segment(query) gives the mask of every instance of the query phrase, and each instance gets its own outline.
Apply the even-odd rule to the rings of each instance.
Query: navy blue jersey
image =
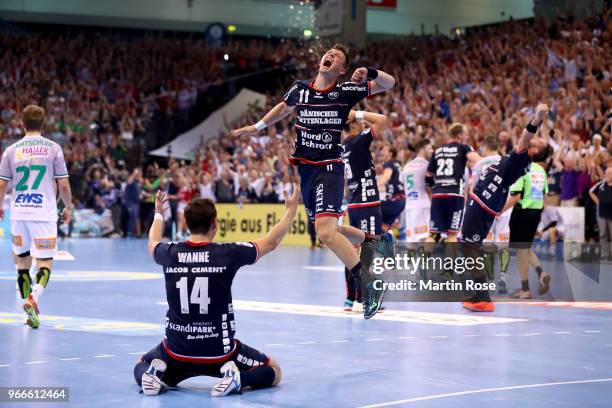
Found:
[[[388,200],[400,197],[404,195],[404,188],[403,184],[400,180],[400,174],[401,170],[400,163],[396,160],[391,160],[383,163],[383,171],[388,168],[392,170],[392,174],[391,177],[385,185],[386,189],[386,195],[385,199]]]
[[[493,215],[498,215],[502,210],[506,202],[510,187],[521,177],[530,171],[531,160],[526,149],[521,154],[514,151],[507,155],[503,156],[482,170],[480,177],[473,189],[471,196],[480,206]]]
[[[168,304],[165,327],[165,343],[173,353],[183,356],[221,356],[232,351],[234,344],[235,323],[233,312],[231,288],[233,279],[238,269],[245,265],[253,264],[258,259],[258,249],[255,243],[209,243],[195,244],[188,242],[161,243],[156,246],[154,253],[155,262],[163,266]]]
[[[345,139],[344,144],[344,152],[342,156],[345,166],[345,174],[349,192],[349,206],[357,207],[361,204],[375,204],[380,203],[379,193],[376,181],[375,169],[370,149],[371,144],[375,136],[372,129],[368,129],[353,137]]]
[[[310,164],[326,164],[333,161],[340,162],[343,150],[341,142],[341,135],[351,108],[357,103],[369,95],[369,82],[362,84],[358,84],[351,82],[341,83],[320,92],[311,87],[312,81],[301,80],[295,82],[292,87],[284,96],[285,103],[290,106],[295,106],[296,115],[295,126],[296,133],[295,150],[289,160],[294,164],[298,162]]]
[[[434,179],[434,184],[432,187],[432,197],[457,196],[464,196],[464,192],[465,182],[464,184],[465,169],[467,161],[467,154],[473,150],[469,145],[456,142],[450,142],[436,149],[430,160],[429,164],[427,168],[427,172],[432,174]]]

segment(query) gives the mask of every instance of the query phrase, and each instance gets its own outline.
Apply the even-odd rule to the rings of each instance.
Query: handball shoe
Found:
[[[344,303],[343,310],[343,311],[348,312],[352,312],[353,310],[353,308],[354,302],[348,299],[346,299]]]
[[[27,322],[28,325],[33,328],[38,328],[40,324],[39,315],[39,310],[37,304],[33,298],[31,293],[24,303],[23,309],[28,317]]]
[[[395,255],[395,239],[392,232],[388,231],[380,235],[380,239],[377,243],[376,250],[381,256],[389,258],[393,258]]]
[[[163,387],[165,386],[161,379],[163,375],[167,368],[166,364],[163,360],[159,359],[153,359],[151,362],[149,367],[145,373],[143,373],[141,380],[141,384],[143,393],[147,396],[151,396],[158,395]]]
[[[364,309],[364,317],[366,320],[371,318],[380,310],[385,293],[387,289],[382,289],[378,290],[374,288],[374,280],[367,283],[366,287],[365,296],[365,300],[363,305]],[[380,280],[381,287],[384,282],[381,278]]]
[[[550,287],[551,275],[545,272],[543,272],[540,277],[539,282],[538,295],[542,295],[546,294],[549,290]]]
[[[220,397],[225,396],[233,392],[239,392],[241,386],[240,373],[236,364],[232,361],[228,361],[222,366],[220,371],[224,374],[224,377],[215,385],[211,391],[211,396],[216,397]]]
[[[494,310],[494,306],[493,302],[481,301],[479,302],[463,302],[463,308],[470,311],[475,312],[493,312]]]

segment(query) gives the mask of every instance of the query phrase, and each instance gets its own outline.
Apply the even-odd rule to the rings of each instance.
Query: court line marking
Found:
[[[486,337],[490,335],[486,334],[482,335],[476,334],[465,334],[458,336],[451,336],[445,335],[435,336],[435,335],[423,337],[408,336],[391,338],[371,338],[362,340],[365,342],[389,341],[400,340],[418,339],[423,340],[435,338],[450,338],[455,339],[459,337]],[[287,346],[304,345],[317,344],[320,342],[312,341],[305,341],[303,342],[289,344],[283,343],[275,343],[265,344],[261,347]],[[118,356],[114,354],[103,354],[90,357],[91,358],[111,358]],[[352,340],[345,339],[341,340],[329,340],[323,342],[334,343],[348,343]],[[68,361],[81,360],[81,357],[73,357],[69,358],[58,358],[59,361]],[[47,363],[48,361],[40,360],[42,361],[34,361],[26,362],[23,364],[36,364]],[[145,350],[140,352],[126,352],[126,354],[135,355],[141,355],[146,354]],[[516,335],[523,336],[541,335],[544,333],[525,333]],[[506,336],[512,336],[512,334],[502,333],[498,333],[496,334],[492,334],[493,337]],[[572,334],[572,332],[547,332],[546,334],[556,334],[560,333],[565,334]],[[14,366],[11,364],[0,364],[0,368]],[[601,331],[590,331],[593,333],[601,333]],[[612,344],[607,344],[606,347],[612,347]]]
[[[444,335],[436,335],[432,336],[429,336],[430,340],[431,339],[448,338],[450,336]]]
[[[521,389],[535,388],[551,386],[592,383],[605,382],[612,382],[612,378],[604,378],[600,379],[581,380],[571,381],[565,381],[545,383],[521,385],[516,386],[500,387],[488,388],[442,394],[438,394],[420,397],[392,401],[361,406],[357,408],[376,408],[422,401],[459,396],[484,393],[514,390]]]
[[[554,332],[554,334],[570,334],[573,332],[569,331],[558,331]]]
[[[529,319],[494,316],[488,316],[460,313],[449,313],[386,309],[384,313],[377,315],[376,321],[389,321],[407,323],[415,323],[452,326],[476,326],[480,325],[525,322]],[[356,313],[346,313],[340,307],[325,305],[301,304],[272,302],[241,300],[233,299],[234,310],[241,310],[255,312],[260,312],[290,314],[310,316],[320,316],[324,317],[363,320],[363,315]],[[160,301],[156,304],[168,307],[167,301]]]
[[[584,333],[600,333],[600,331],[596,330],[585,330]]]

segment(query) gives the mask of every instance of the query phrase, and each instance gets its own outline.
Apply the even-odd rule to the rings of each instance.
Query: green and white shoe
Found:
[[[27,324],[31,327],[36,329],[40,326],[39,311],[37,304],[33,298],[31,293],[24,303],[23,309],[28,317]]]

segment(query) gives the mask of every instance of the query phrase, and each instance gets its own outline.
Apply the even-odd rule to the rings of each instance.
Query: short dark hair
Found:
[[[458,136],[464,132],[464,125],[460,123],[453,123],[450,127],[449,129],[449,133],[452,138],[454,138]]]
[[[34,105],[27,105],[23,110],[21,116],[22,123],[26,131],[27,132],[31,132],[42,131],[44,127],[45,123],[45,113],[44,109],[38,106]]]
[[[488,150],[493,151],[497,151],[499,148],[499,140],[497,136],[493,135],[488,135],[484,140],[486,146]]]
[[[348,68],[349,62],[349,50],[347,46],[341,43],[335,43],[331,48],[331,49],[335,49],[340,51],[344,54],[345,58],[345,62],[344,67],[345,69]]]
[[[188,228],[192,234],[205,234],[209,232],[213,222],[217,217],[217,212],[214,204],[212,200],[203,198],[195,198],[190,201],[187,206],[184,213],[186,223]]]
[[[427,139],[423,139],[419,141],[414,145],[414,149],[417,153],[428,145],[431,145],[431,142]]]
[[[546,144],[538,150],[538,152],[532,157],[532,161],[535,162],[545,162],[549,157],[552,153],[552,149],[550,145]]]

